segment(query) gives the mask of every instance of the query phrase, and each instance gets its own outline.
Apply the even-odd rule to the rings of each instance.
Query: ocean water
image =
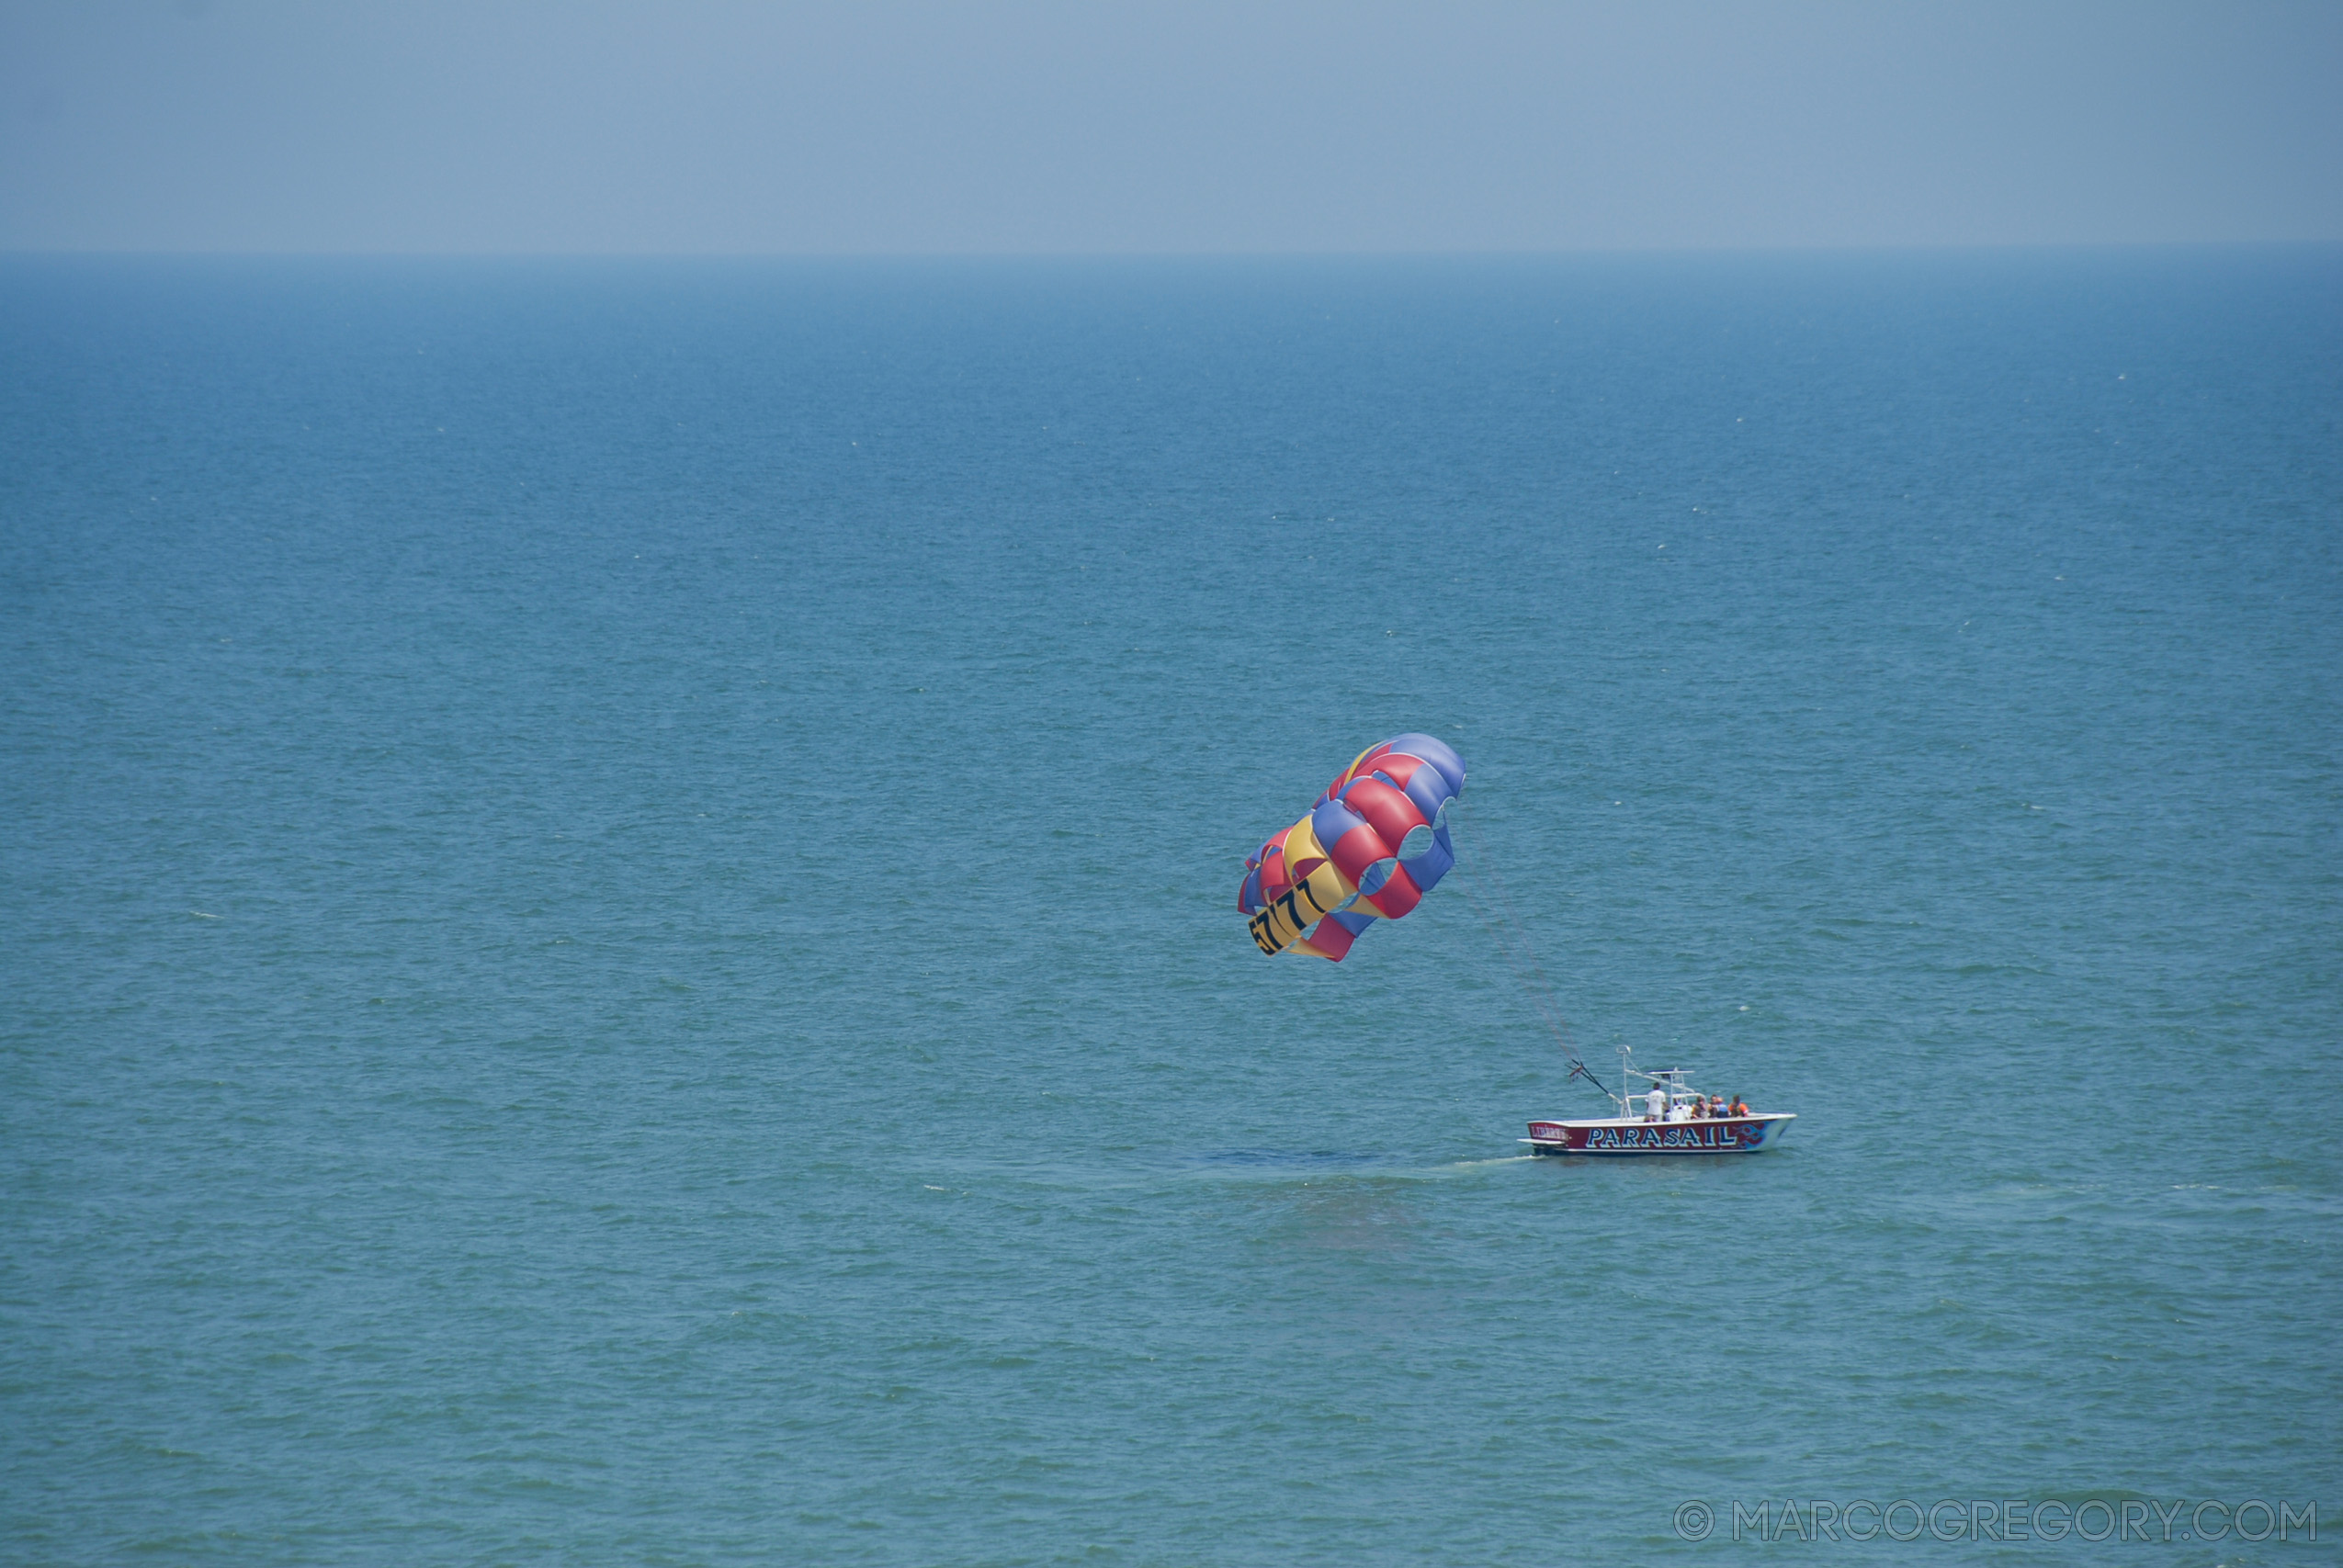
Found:
[[[2175,251],[1539,261],[809,264],[10,260],[0,284],[0,1560],[29,1563],[1476,1564],[1775,1559],[2274,1563],[2331,1560],[2343,1529],[2343,254]],[[1527,1118],[1596,1111],[1454,881],[1336,965],[1259,954],[1233,905],[1243,857],[1366,743],[1410,728],[1444,737],[1469,761],[1466,872],[1505,890],[1588,1061],[1615,1077],[1617,1044],[1800,1121],[1762,1157],[1590,1164],[1520,1158]],[[2319,1508],[2320,1541],[1997,1541],[1732,1542],[1732,1504],[2268,1500]]]

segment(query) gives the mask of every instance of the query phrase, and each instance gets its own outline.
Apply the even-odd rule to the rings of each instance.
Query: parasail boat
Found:
[[[1633,1067],[1631,1048],[1621,1047],[1623,1093],[1610,1096],[1620,1113],[1611,1117],[1579,1120],[1531,1121],[1525,1143],[1535,1156],[1712,1155],[1756,1153],[1778,1144],[1795,1113],[1757,1113],[1715,1117],[1695,1116],[1692,1110],[1703,1098],[1693,1090],[1683,1068],[1642,1071]],[[1635,1086],[1639,1078],[1651,1087],[1639,1092]]]

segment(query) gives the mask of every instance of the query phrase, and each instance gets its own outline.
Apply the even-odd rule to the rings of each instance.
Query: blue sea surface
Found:
[[[2171,251],[1452,261],[664,263],[31,259],[0,276],[0,1561],[30,1563],[1511,1564],[1742,1560],[2272,1563],[2336,1560],[2343,1481],[2343,252]],[[1465,873],[1336,964],[1258,953],[1234,905],[1244,856],[1370,742],[1416,728],[1467,758]],[[1789,1500],[2315,1505],[2321,1541],[2043,1541],[1750,1542],[1731,1509]],[[1799,1120],[1763,1156],[1586,1163],[1522,1158],[1528,1118],[1602,1112],[1496,950],[1525,932],[1587,1061],[1616,1081],[1616,1045]]]

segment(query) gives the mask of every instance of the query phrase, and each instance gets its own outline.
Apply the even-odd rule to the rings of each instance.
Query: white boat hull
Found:
[[[1622,1118],[1568,1121],[1536,1121],[1529,1123],[1530,1136],[1522,1140],[1534,1155],[1636,1156],[1640,1155],[1724,1155],[1759,1153],[1779,1143],[1794,1113],[1771,1113],[1735,1117],[1665,1122]]]

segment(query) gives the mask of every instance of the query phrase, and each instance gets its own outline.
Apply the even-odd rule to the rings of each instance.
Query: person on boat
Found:
[[[1746,1117],[1753,1114],[1746,1101],[1737,1095],[1730,1108],[1730,1114],[1736,1117]]]
[[[1723,1095],[1711,1096],[1709,1114],[1712,1119],[1725,1119],[1732,1113]]]
[[[1646,1121],[1658,1122],[1664,1119],[1668,1107],[1668,1098],[1665,1089],[1656,1083],[1646,1097],[1647,1112]]]
[[[1695,1096],[1692,1103],[1687,1119],[1705,1119],[1708,1114],[1707,1102],[1704,1097]]]

